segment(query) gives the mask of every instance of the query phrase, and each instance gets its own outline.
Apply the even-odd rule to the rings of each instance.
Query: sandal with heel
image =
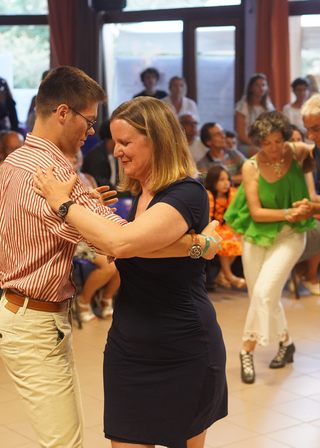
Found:
[[[225,276],[222,271],[220,271],[216,278],[215,283],[220,286],[229,289],[231,289],[231,283]]]
[[[233,276],[229,281],[230,281],[231,285],[238,289],[245,289],[247,286],[245,279],[240,277]]]

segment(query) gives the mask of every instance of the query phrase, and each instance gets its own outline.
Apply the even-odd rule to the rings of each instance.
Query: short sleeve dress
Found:
[[[214,422],[227,415],[227,389],[225,371],[226,354],[223,339],[213,306],[208,297],[205,285],[205,259],[193,260],[189,257],[154,259],[135,258],[115,260],[121,277],[121,284],[114,308],[113,322],[108,335],[104,360],[104,377],[105,399],[104,428],[106,437],[113,440],[132,443],[164,445],[174,448],[184,448],[188,439],[202,432]],[[199,182],[190,177],[173,184],[155,195],[148,208],[159,202],[170,204],[183,216],[189,227],[199,233],[208,222],[208,200],[206,190]],[[137,199],[133,205],[129,220],[134,220],[137,203]]]

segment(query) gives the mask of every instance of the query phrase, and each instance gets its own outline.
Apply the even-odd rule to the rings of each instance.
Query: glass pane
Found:
[[[109,110],[111,112],[121,103],[144,89],[140,79],[140,74],[146,67],[154,67],[160,72],[160,78],[156,88],[167,91],[169,79],[175,75],[181,76],[182,72],[182,21],[169,21],[167,22],[147,22],[131,24],[106,24],[103,28],[103,36],[106,66],[107,86]]]
[[[234,130],[234,90],[235,56],[235,27],[204,27],[196,29],[197,64],[196,62],[197,74],[197,91],[199,111],[202,125],[206,122],[219,122],[226,130]]]
[[[300,76],[305,76],[310,75],[310,81],[314,84],[314,88],[320,89],[320,53],[319,49],[320,35],[320,15],[305,15],[301,16],[294,16],[289,18],[290,48],[291,70],[291,78],[292,80]]]
[[[20,122],[23,125],[25,121],[32,96],[36,93],[43,71],[49,69],[49,53],[50,49],[49,42],[49,28],[47,25],[41,26],[32,25],[28,26],[0,26],[0,76],[6,79],[14,97]]]
[[[1,1],[0,6],[0,14],[6,14],[10,15],[19,14],[23,15],[32,14],[48,14],[48,9],[47,0],[4,0],[6,1]]]
[[[207,7],[220,6],[237,5],[241,4],[241,0],[172,0],[169,2],[166,0],[127,0],[127,7],[123,10],[127,11],[132,10],[146,10],[182,8],[195,7]]]

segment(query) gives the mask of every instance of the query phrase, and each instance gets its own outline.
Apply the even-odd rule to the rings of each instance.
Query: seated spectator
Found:
[[[36,113],[35,109],[36,101],[36,95],[34,95],[31,100],[31,101],[27,115],[26,126],[28,132],[31,132],[33,128],[35,121],[35,117]],[[41,77],[41,81],[46,77],[49,72],[49,70],[47,70],[43,72]]]
[[[82,169],[82,171],[93,176],[96,181],[98,186],[107,185],[114,189],[118,182],[118,167],[117,160],[113,157],[114,144],[110,130],[109,121],[105,121],[100,125],[99,132],[100,142],[96,144],[84,158]]]
[[[185,114],[190,114],[195,117],[198,122],[199,120],[199,116],[197,104],[191,99],[186,96],[187,87],[185,79],[181,77],[175,76],[170,79],[169,84],[169,88],[170,94],[163,99],[163,101],[169,104],[178,117]]]
[[[226,148],[226,140],[224,131],[220,123],[210,122],[203,125],[200,132],[200,137],[203,144],[209,149],[206,154],[197,164],[199,171],[205,174],[212,165],[219,164],[219,165],[223,164],[227,169],[231,176],[232,180],[235,184],[240,184],[242,177],[241,171],[243,163],[246,159],[245,156],[236,149],[228,150]]]
[[[266,75],[262,73],[257,73],[252,76],[247,84],[246,91],[240,101],[236,104],[235,115],[235,127],[238,137],[240,145],[239,146],[240,151],[247,156],[252,156],[259,150],[253,145],[248,133],[251,126],[262,112],[271,111],[275,109],[269,97],[268,93],[269,89]]]
[[[305,78],[298,77],[294,80],[291,85],[292,90],[295,96],[294,102],[287,104],[283,107],[283,113],[289,120],[291,124],[296,126],[300,130],[304,133],[306,131],[304,127],[301,111],[301,107],[310,96],[310,88],[309,81]]]
[[[181,125],[185,132],[190,150],[192,156],[194,161],[197,162],[204,157],[207,151],[207,148],[201,141],[198,134],[198,122],[195,116],[191,114],[184,114],[178,117]]]
[[[82,241],[77,245],[74,256],[79,258],[88,260],[97,268],[89,273],[78,297],[78,302],[80,310],[80,318],[82,322],[87,322],[95,319],[95,315],[92,310],[91,302],[96,292],[104,286],[106,286],[103,292],[104,297],[101,300],[101,314],[102,318],[112,315],[113,311],[112,299],[118,288],[120,282],[117,270],[113,262],[109,263],[106,256],[99,254],[85,242]],[[94,190],[97,186],[93,177],[86,173],[80,172],[82,165],[82,154],[80,152],[69,159],[73,167],[89,190]]]
[[[80,318],[82,322],[88,322],[96,318],[92,310],[92,300],[96,292],[100,289],[104,287],[103,292],[103,296],[100,301],[101,311],[101,316],[105,318],[113,314],[113,298],[119,288],[120,282],[119,275],[114,263],[115,262],[109,263],[106,256],[97,253],[94,249],[90,247],[85,242],[81,242],[76,246],[75,257],[76,257],[90,261],[91,263],[95,265],[95,269],[89,273],[82,288],[78,297],[78,303],[80,310]]]
[[[0,77],[0,130],[10,130],[19,131],[19,123],[16,110],[16,103],[13,98],[10,90],[6,80]]]
[[[235,133],[231,131],[227,130],[225,130],[226,148],[228,150],[233,150],[237,149],[237,138]]]
[[[0,163],[2,163],[9,154],[23,145],[24,140],[23,136],[19,133],[15,131],[9,131],[3,130],[1,131],[0,132]]]
[[[160,78],[159,72],[156,68],[150,67],[140,73],[140,77],[141,81],[145,88],[140,92],[133,97],[144,96],[150,96],[158,99],[162,99],[168,95],[165,91],[156,89],[156,86]]]
[[[230,175],[226,169],[221,165],[214,165],[209,168],[205,181],[205,186],[207,190],[209,199],[209,217],[211,221],[215,220],[219,221],[219,225],[216,230],[218,234],[222,237],[221,248],[217,253],[220,261],[221,269],[216,279],[216,283],[221,286],[228,288],[234,286],[237,288],[246,288],[246,283],[244,278],[236,277],[232,271],[231,267],[237,256],[241,256],[241,237],[230,228],[224,221],[224,215],[237,190],[231,186],[231,180]]]

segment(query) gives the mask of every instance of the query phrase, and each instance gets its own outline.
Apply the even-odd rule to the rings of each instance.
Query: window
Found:
[[[16,104],[19,121],[23,127],[26,120],[28,110],[32,96],[36,93],[43,71],[49,69],[49,55],[50,51],[49,40],[49,27],[46,25],[14,25],[12,26],[0,26],[0,76],[6,79],[14,97]]]
[[[109,113],[122,102],[132,98],[136,94],[144,88],[140,80],[140,74],[146,67],[155,67],[160,73],[160,79],[156,88],[167,91],[169,79],[175,75],[181,76],[182,72],[182,21],[169,21],[167,22],[148,22],[129,24],[106,24],[103,28],[103,36],[106,66]]]
[[[320,54],[319,50],[320,34],[320,15],[303,15],[301,16],[291,16],[289,19],[290,47],[291,67],[291,78],[292,80],[300,76],[312,75],[319,89],[320,87]]]
[[[128,11],[138,10],[167,9],[181,8],[196,7],[212,7],[217,6],[240,5],[242,0],[169,0],[127,0],[127,7],[123,10]]]
[[[18,15],[37,14],[48,14],[48,9],[47,0],[4,0],[6,1],[1,1],[0,6],[0,15],[15,15],[20,14]]]
[[[197,82],[198,102],[199,112],[202,124],[209,121],[219,122],[225,129],[232,130],[234,126],[233,122],[234,118],[235,52],[235,27],[231,26],[227,27],[221,27],[214,26],[210,27],[198,27],[196,31],[197,55],[196,63],[197,71]]]

